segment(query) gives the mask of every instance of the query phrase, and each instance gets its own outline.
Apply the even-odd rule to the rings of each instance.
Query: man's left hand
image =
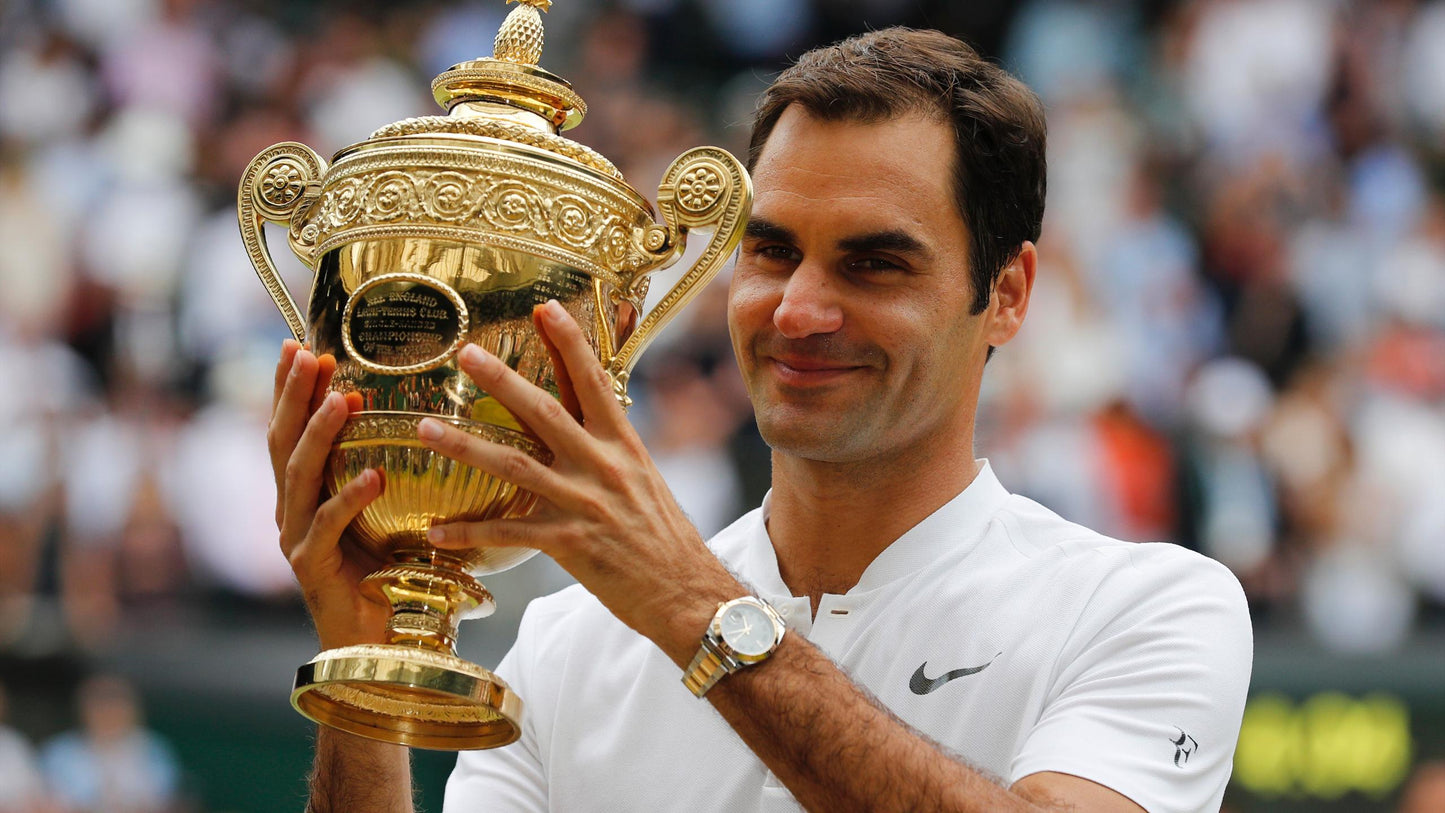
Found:
[[[679,665],[689,662],[718,603],[747,593],[705,546],[697,530],[681,510],[614,395],[611,376],[603,369],[577,323],[556,300],[534,308],[533,320],[553,360],[561,399],[530,383],[490,353],[470,344],[457,355],[461,369],[533,432],[554,453],[550,467],[509,446],[488,442],[436,420],[422,420],[418,435],[431,449],[535,493],[538,505],[528,517],[433,526],[429,539],[439,549],[519,546],[537,548],[552,557],[623,622],[652,640]]]

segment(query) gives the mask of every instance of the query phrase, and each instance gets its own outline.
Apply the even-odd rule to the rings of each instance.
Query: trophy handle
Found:
[[[293,220],[305,213],[319,197],[320,182],[326,167],[319,155],[308,146],[295,142],[284,142],[269,147],[253,158],[243,174],[238,188],[237,207],[242,237],[253,266],[298,341],[305,342],[306,329],[302,313],[284,284],[269,253],[263,227],[266,220],[290,227]]]
[[[681,256],[689,229],[712,227],[712,239],[695,263],[641,320],[621,348],[607,361],[606,366],[613,379],[615,392],[624,405],[631,403],[626,394],[627,379],[639,356],[657,335],[716,275],[742,239],[752,203],[752,184],[744,166],[727,151],[714,147],[698,147],[685,152],[670,165],[659,187],[658,206],[667,227],[651,226],[643,237],[648,251]],[[634,288],[647,279],[640,274],[633,282]]]

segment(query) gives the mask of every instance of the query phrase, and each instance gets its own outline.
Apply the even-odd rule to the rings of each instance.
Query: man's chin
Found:
[[[759,433],[774,453],[811,461],[827,463],[851,463],[856,456],[857,433],[845,431],[841,423],[821,420],[815,415],[808,420],[771,421],[760,417],[758,423]]]

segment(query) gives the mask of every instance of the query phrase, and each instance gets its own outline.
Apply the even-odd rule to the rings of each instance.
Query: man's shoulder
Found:
[[[757,545],[767,540],[764,524],[764,508],[760,506],[747,512],[706,541],[708,548],[726,564],[732,567]]]
[[[573,584],[555,592],[532,599],[525,610],[524,625],[533,625],[545,629],[553,629],[559,626],[586,622],[597,617],[597,611],[610,616],[600,602],[580,584]]]
[[[1015,652],[1030,648],[1023,669],[1043,678],[1037,685],[1038,712],[1004,772],[1012,781],[1045,770],[1079,776],[1116,790],[1150,809],[1217,809],[1228,775],[1252,667],[1253,635],[1244,593],[1235,575],[1218,562],[1174,543],[1121,541],[1065,519],[1023,497],[1011,497],[994,525],[1009,541],[996,547],[1009,551],[1017,564],[1014,593],[1003,594],[1016,629]],[[1194,741],[1187,751],[1179,743]]]
[[[997,528],[1005,537],[1012,553],[1056,572],[1062,578],[1108,581],[1117,586],[1132,584],[1138,589],[1203,589],[1226,594],[1243,605],[1242,589],[1233,572],[1217,561],[1180,545],[1168,542],[1132,542],[1118,539],[1066,519],[1040,504],[1023,496],[1011,495],[997,516]]]

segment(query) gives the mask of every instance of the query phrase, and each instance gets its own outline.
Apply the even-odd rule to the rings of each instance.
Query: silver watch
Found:
[[[724,676],[767,659],[783,639],[786,627],[780,615],[768,604],[752,595],[721,603],[704,635],[698,652],[684,672],[683,683],[698,697],[702,697]]]

